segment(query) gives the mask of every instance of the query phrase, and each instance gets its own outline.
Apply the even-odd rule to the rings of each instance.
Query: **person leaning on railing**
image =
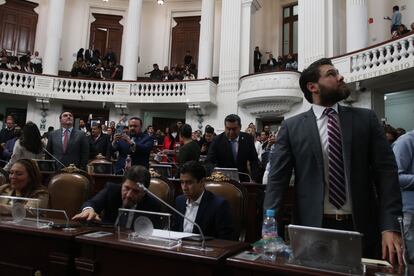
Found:
[[[36,162],[29,159],[20,159],[14,163],[14,164],[11,168],[9,176],[9,183],[0,186],[0,196],[12,196],[39,199],[38,205],[33,202],[28,202],[25,206],[26,208],[31,207],[47,208],[49,203],[49,193],[46,187],[41,185],[41,175]],[[11,214],[11,209],[10,200],[2,198],[0,198],[0,214]]]

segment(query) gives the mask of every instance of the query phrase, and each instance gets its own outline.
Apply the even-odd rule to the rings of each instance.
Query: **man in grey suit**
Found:
[[[301,73],[300,85],[305,97],[312,105],[311,110],[285,120],[282,124],[278,134],[278,139],[271,157],[269,177],[263,209],[276,209],[276,215],[281,213],[283,199],[286,194],[293,169],[295,173],[295,201],[292,222],[300,225],[358,231],[363,234],[363,255],[369,257],[379,257],[382,251],[382,258],[394,263],[396,253],[399,264],[402,264],[401,251],[401,240],[397,218],[401,215],[401,194],[399,188],[396,162],[392,150],[385,139],[383,130],[373,110],[340,106],[338,102],[347,98],[350,92],[343,79],[329,59],[321,59],[313,63]]]
[[[61,128],[50,133],[48,137],[47,151],[51,153],[55,157],[66,166],[71,164],[75,164],[80,169],[86,170],[86,166],[88,161],[89,153],[89,144],[86,135],[81,131],[73,128],[73,120],[74,122],[73,113],[65,111],[61,113],[59,117],[61,125]],[[58,163],[57,167],[61,167]]]

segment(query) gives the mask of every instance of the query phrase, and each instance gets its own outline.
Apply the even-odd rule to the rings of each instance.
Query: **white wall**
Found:
[[[62,103],[55,102],[51,101],[51,103],[48,107],[45,125],[46,125],[46,129],[45,130],[41,130],[42,133],[46,131],[49,126],[53,126],[56,129],[60,128],[60,125],[59,116],[62,111]],[[33,122],[38,126],[40,126],[42,117],[40,107],[38,103],[37,104],[35,99],[27,102],[27,118],[28,122],[29,120]]]
[[[385,101],[385,116],[387,120],[387,123],[396,128],[401,127],[408,131],[414,129],[414,90],[410,90],[406,91],[398,92],[396,93],[386,94],[387,98]]]

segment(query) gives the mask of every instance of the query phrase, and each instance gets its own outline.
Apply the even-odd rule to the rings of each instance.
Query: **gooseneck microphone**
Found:
[[[190,219],[183,214],[175,208],[153,193],[141,183],[137,182],[137,185],[147,193],[162,203],[166,206],[184,219],[191,223],[192,225],[196,226],[200,233],[202,239],[201,244],[201,248],[198,249],[201,249],[203,251],[211,251],[214,249],[208,248],[206,247],[205,242],[205,237],[201,228],[196,222]]]
[[[68,167],[65,165],[58,159],[45,148],[42,148],[43,151],[51,157],[64,168]]]

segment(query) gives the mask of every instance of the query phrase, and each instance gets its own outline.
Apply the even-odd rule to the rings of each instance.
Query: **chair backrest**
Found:
[[[235,240],[244,241],[246,233],[246,221],[247,195],[247,190],[239,183],[232,181],[228,179],[223,182],[223,179],[219,180],[209,177],[206,181],[205,185],[205,189],[227,200],[231,208],[234,226],[235,232]]]
[[[174,190],[175,192],[173,185],[166,178],[159,176],[157,177],[151,177],[151,179],[150,184],[148,189],[153,193],[165,201],[170,204],[173,204],[174,200]],[[168,212],[169,210],[164,209]]]
[[[51,208],[59,210],[65,210],[67,214],[70,218],[79,212],[82,205],[89,197],[92,185],[92,179],[85,174],[81,173],[72,173],[62,172],[52,176],[48,184],[48,189],[50,194]]]

